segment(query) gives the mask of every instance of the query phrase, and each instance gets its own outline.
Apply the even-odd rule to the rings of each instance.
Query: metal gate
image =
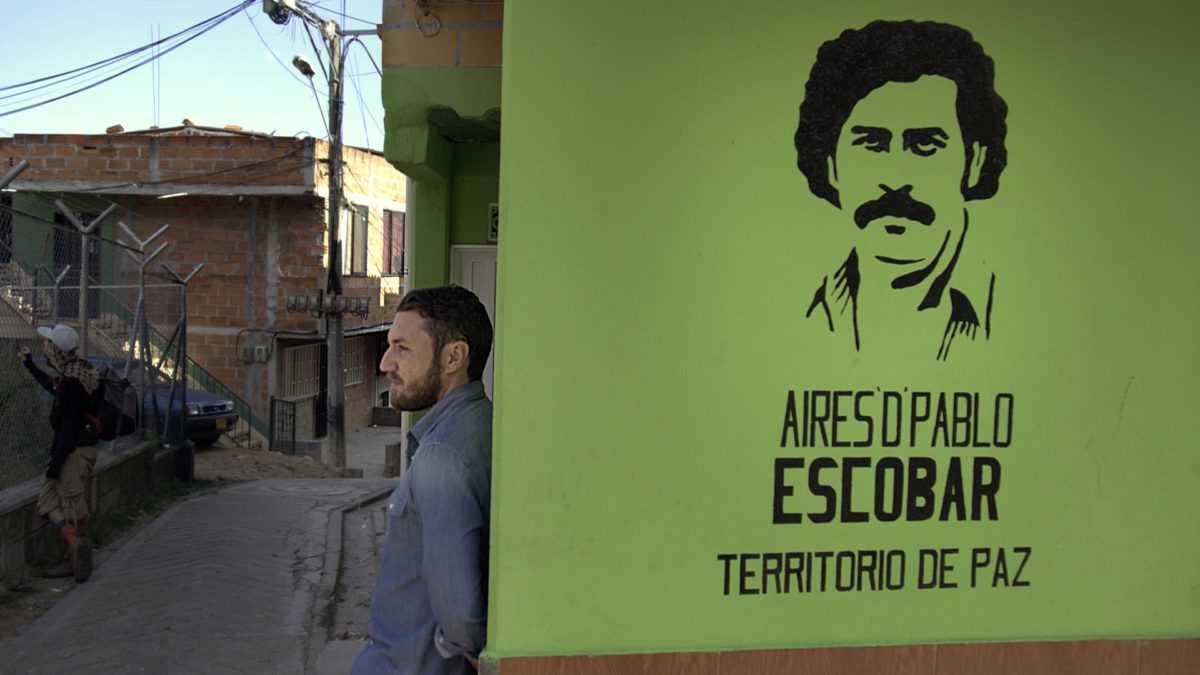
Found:
[[[270,411],[270,449],[276,451],[294,455],[296,451],[296,402],[272,397]]]

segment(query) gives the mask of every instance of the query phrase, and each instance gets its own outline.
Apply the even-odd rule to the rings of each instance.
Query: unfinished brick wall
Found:
[[[207,371],[252,405],[258,417],[269,418],[269,401],[279,376],[274,356],[279,331],[313,332],[319,328],[317,317],[286,311],[287,296],[313,294],[326,287],[327,229],[328,143],[312,139],[209,136],[23,135],[0,140],[0,162],[31,161],[17,185],[20,189],[71,193],[68,202],[96,201],[98,211],[110,201],[120,206],[112,221],[121,220],[143,238],[169,223],[170,250],[157,260],[185,273],[198,263],[206,264],[188,290],[189,354]],[[379,154],[355,148],[345,148],[347,201],[369,207],[367,274],[343,279],[346,295],[372,299],[369,317],[346,316],[346,329],[387,323],[402,287],[402,278],[384,275],[383,210],[404,210],[406,178]],[[172,289],[153,289],[148,296],[148,316],[158,332],[170,337],[181,310],[178,293]],[[373,377],[347,390],[349,429],[369,423],[374,387]],[[241,348],[265,347],[269,361],[244,363]],[[104,235],[115,239],[120,230],[106,224]],[[123,267],[118,282],[136,283]]]
[[[346,194],[352,196],[356,195],[367,196],[402,203],[406,202],[406,178],[404,174],[395,169],[382,154],[354,147],[343,147],[343,162],[345,166],[343,189]],[[326,141],[317,139],[313,148],[313,155],[316,168],[315,185],[318,189],[327,190],[329,186],[329,168],[328,163],[330,147]]]
[[[127,182],[141,185],[163,183],[218,185],[306,185],[311,184],[313,139],[271,138],[232,136],[173,136],[18,134],[10,138],[0,138],[0,156],[10,167],[22,159],[30,161],[30,168],[19,178],[18,187],[33,182],[120,184]]]
[[[434,0],[430,8],[441,22],[441,29],[434,35],[423,34],[417,24],[417,19],[425,13],[414,0],[384,0],[383,11],[384,34],[383,41],[383,67],[423,66],[500,66],[501,62],[503,3],[444,3]]]
[[[345,391],[346,426],[349,431],[370,425],[372,408],[377,404],[376,385],[376,376],[378,372],[378,365],[382,355],[380,346],[384,338],[376,334],[362,336],[366,342],[366,346],[363,381],[359,384],[348,386]]]
[[[348,146],[342,153],[345,166],[344,193],[347,204],[367,206],[368,210],[368,227],[367,268],[365,276],[347,276],[343,278],[343,288],[348,296],[372,298],[371,313],[365,320],[350,316],[346,320],[347,327],[378,324],[392,320],[392,311],[403,288],[403,278],[385,274],[385,255],[384,211],[388,209],[402,211],[406,202],[406,176],[392,166],[381,154]],[[328,159],[329,145],[324,141],[318,140],[314,149],[317,160],[316,185],[321,189],[328,190],[328,165],[323,161]],[[340,225],[344,241],[348,241],[345,234],[349,224],[344,222]]]
[[[318,319],[308,314],[286,311],[287,296],[314,293],[326,283],[326,214],[324,200],[316,196],[244,197],[187,196],[162,200],[152,197],[115,195],[111,198],[121,206],[120,216],[140,236],[147,236],[164,223],[172,224],[167,238],[173,245],[159,260],[185,272],[201,261],[205,267],[188,288],[189,354],[204,368],[245,399],[265,421],[269,415],[273,362],[243,364],[239,348],[263,345],[271,354],[277,331],[311,332],[320,328]],[[371,314],[365,319],[348,315],[343,323],[347,329],[390,322],[392,314],[383,301],[399,290],[400,278],[378,276],[379,261],[370,268],[375,276],[343,277],[345,294],[372,298]],[[350,430],[369,423],[373,381],[347,388],[347,423]],[[165,321],[156,327],[168,337],[178,312],[169,294],[149,314]],[[381,260],[382,238],[376,223],[372,225],[368,253]],[[372,222],[380,218],[382,210],[372,210]]]
[[[166,237],[172,247],[158,260],[184,272],[201,262],[206,265],[188,289],[189,353],[201,366],[253,405],[257,414],[267,417],[270,392],[269,363],[243,364],[239,347],[260,345],[273,349],[275,331],[315,331],[318,321],[309,315],[286,312],[287,295],[309,293],[324,282],[324,201],[316,197],[190,196],[164,200],[151,197],[118,195],[111,198],[120,205],[119,216],[140,236],[147,236],[165,223],[172,225]],[[159,331],[169,336],[178,313],[172,296],[161,292],[150,295],[160,302],[147,311]]]
[[[189,320],[189,352],[198,363],[248,401],[264,419],[269,415],[272,363],[243,364],[238,348],[261,345],[273,351],[276,331],[312,332],[320,328],[317,317],[286,310],[288,295],[312,294],[325,287],[326,230],[324,200],[317,197],[182,197],[163,200],[153,198],[114,196],[132,222],[127,223],[141,236],[146,236],[163,223],[170,223],[172,246],[162,260],[185,271],[200,261],[207,265],[191,285],[188,298]],[[400,278],[378,276],[378,264],[373,265],[372,275],[343,277],[343,286],[347,296],[372,298],[371,313],[366,319],[347,315],[343,324],[349,329],[386,323],[392,319],[391,308],[382,302],[400,289]],[[369,423],[373,382],[347,388],[347,421],[350,430]],[[373,225],[368,250],[372,257],[380,257],[382,236]],[[156,314],[173,318],[177,314],[166,310]],[[169,335],[169,326],[159,328]]]

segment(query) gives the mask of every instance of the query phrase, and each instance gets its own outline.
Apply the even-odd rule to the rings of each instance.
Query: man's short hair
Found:
[[[966,200],[991,198],[998,190],[999,178],[1006,164],[1007,155],[1005,145],[1007,104],[994,90],[994,63],[968,31],[956,26],[936,22],[874,21],[862,28],[846,30],[836,39],[821,45],[807,83],[798,127],[794,137],[798,167],[806,177],[813,194],[841,207],[838,191],[829,182],[827,158],[835,156],[839,135],[854,106],[874,90],[889,82],[913,82],[923,75],[937,75],[953,80],[957,86],[957,115],[967,155],[960,189]],[[977,185],[967,186],[974,141],[988,148]]]
[[[472,381],[481,380],[493,341],[493,329],[485,307],[474,293],[463,287],[452,285],[412,290],[403,297],[397,307],[397,313],[413,311],[426,320],[427,331],[433,339],[435,359],[441,352],[442,347],[451,342],[461,340],[467,342],[469,349],[468,378]]]

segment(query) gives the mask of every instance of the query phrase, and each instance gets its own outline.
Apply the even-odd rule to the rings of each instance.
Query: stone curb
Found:
[[[343,529],[345,513],[359,509],[390,494],[395,488],[394,483],[385,488],[380,488],[351,503],[334,508],[329,512],[326,533],[326,542],[321,579],[316,591],[309,619],[308,634],[305,657],[305,675],[314,675],[319,658],[328,640],[327,630],[333,619],[333,614],[336,609],[335,599],[337,584],[340,578],[341,561],[343,549]]]

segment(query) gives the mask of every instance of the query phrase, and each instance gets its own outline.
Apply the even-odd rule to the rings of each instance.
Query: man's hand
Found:
[[[32,357],[32,353],[29,347],[23,345],[18,352],[18,356],[19,360],[23,363],[27,363]]]
[[[473,668],[477,671],[479,670],[479,660],[470,656],[464,656],[468,661]]]

